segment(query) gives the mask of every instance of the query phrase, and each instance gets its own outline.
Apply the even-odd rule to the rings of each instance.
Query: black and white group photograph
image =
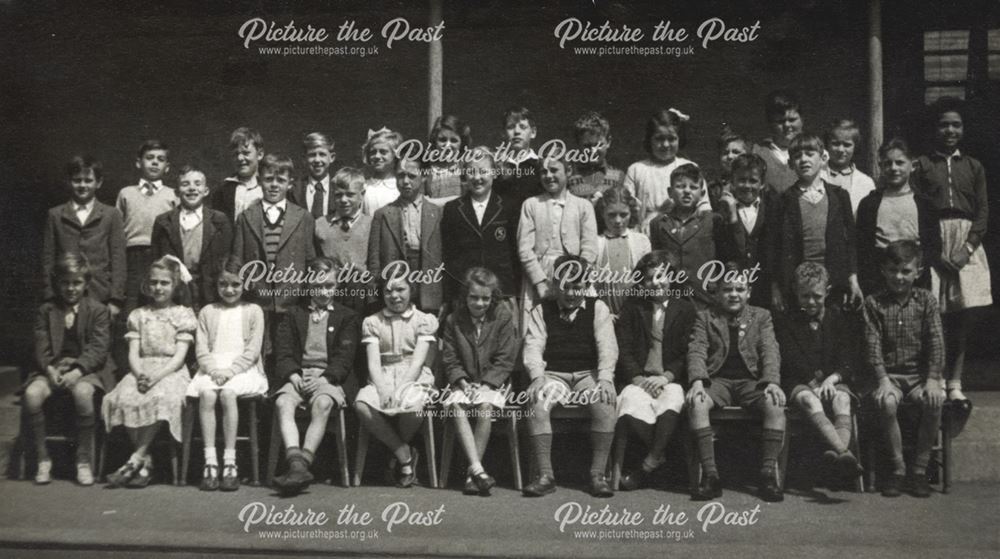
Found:
[[[0,0],[0,481],[0,554],[6,557],[357,557],[434,558],[784,557],[975,558],[1000,555],[1000,266],[1000,4],[995,0],[749,0],[397,0],[72,2]]]

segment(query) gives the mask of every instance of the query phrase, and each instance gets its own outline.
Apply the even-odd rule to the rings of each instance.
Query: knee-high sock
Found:
[[[718,472],[715,460],[714,447],[714,434],[711,427],[705,427],[694,431],[693,433],[702,467],[706,476],[718,476]]]
[[[845,448],[849,448],[851,443],[852,433],[852,423],[850,415],[845,415],[839,414],[835,416],[833,424],[839,437],[843,443]]]
[[[44,412],[40,410],[35,413],[30,413],[29,418],[36,447],[37,456],[38,460],[50,460],[45,441],[46,435],[46,424]]]
[[[658,461],[662,461],[663,457],[664,451],[672,435],[676,428],[679,418],[679,414],[672,410],[668,410],[658,417],[656,423],[654,431],[654,439],[650,448],[649,455]]]
[[[784,430],[768,429],[763,429],[762,470],[767,471],[775,471],[777,467],[777,460],[784,443]]]
[[[591,431],[592,455],[592,461],[590,469],[590,474],[604,474],[607,468],[608,459],[614,436],[614,432],[595,432]]]
[[[894,417],[885,421],[885,433],[886,441],[891,456],[893,467],[893,473],[899,475],[905,474],[905,466],[903,454],[901,430],[897,419]]]
[[[922,473],[925,473],[929,462],[932,448],[936,438],[937,433],[940,427],[940,412],[936,413],[931,413],[925,409],[921,415],[916,451],[914,459],[914,474],[918,475]]]
[[[78,431],[77,452],[76,461],[78,464],[83,463],[90,464],[92,460],[94,450],[93,446],[95,429],[95,415],[82,415],[78,417]]]
[[[821,412],[817,412],[809,416],[809,420],[818,430],[829,447],[838,452],[843,452],[847,448],[840,436],[837,430],[827,417],[825,413]]]
[[[540,434],[531,436],[532,445],[535,457],[535,462],[539,475],[544,475],[553,476],[553,470],[551,462],[552,433],[547,434]]]

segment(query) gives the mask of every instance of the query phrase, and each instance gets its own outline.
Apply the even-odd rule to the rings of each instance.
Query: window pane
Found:
[[[957,54],[955,55],[925,55],[924,60],[924,80],[932,82],[941,81],[960,81],[966,79],[968,63],[968,56],[964,54]]]
[[[1000,51],[1000,29],[994,29],[988,31],[988,49],[991,51]]]
[[[1000,54],[991,54],[988,58],[988,79],[993,80],[1000,80]]]
[[[968,50],[969,31],[928,31],[924,33],[924,51],[959,50]]]
[[[961,99],[965,99],[965,88],[962,86],[948,86],[946,87],[936,86],[927,87],[925,93],[925,104],[931,104],[939,98],[944,96],[955,97]]]

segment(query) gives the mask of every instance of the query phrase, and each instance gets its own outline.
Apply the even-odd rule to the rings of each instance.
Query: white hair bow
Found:
[[[172,261],[178,266],[178,268],[180,279],[182,283],[186,284],[192,281],[193,277],[188,269],[180,259],[173,255],[166,255],[162,258]]]
[[[686,122],[690,120],[690,116],[674,108],[669,108],[667,112],[672,113],[681,121]]]
[[[391,132],[391,130],[384,126],[377,130],[368,129],[367,136],[366,140],[370,140],[373,137],[378,135],[387,134]]]

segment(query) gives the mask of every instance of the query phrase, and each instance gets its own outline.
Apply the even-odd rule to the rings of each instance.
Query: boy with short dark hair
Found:
[[[120,212],[96,200],[96,193],[103,183],[103,167],[99,161],[90,156],[75,156],[66,166],[67,182],[71,195],[70,201],[49,209],[43,240],[43,280],[45,284],[45,298],[50,299],[56,294],[51,279],[56,260],[64,253],[81,253],[90,264],[91,277],[88,283],[88,292],[90,297],[108,306],[113,320],[125,304],[126,256],[124,231]]]
[[[594,202],[604,191],[624,184],[625,175],[621,170],[611,166],[606,159],[612,140],[609,121],[596,111],[588,111],[574,123],[574,138],[579,149],[588,155],[586,162],[581,162],[574,166],[575,174],[568,180],[568,190],[574,195]]]
[[[345,167],[338,170],[330,180],[331,200],[334,208],[333,213],[317,220],[315,233],[320,254],[327,257],[339,260],[349,272],[347,281],[341,285],[342,297],[338,297],[337,301],[360,313],[364,313],[366,305],[371,299],[372,292],[360,297],[359,292],[372,288],[361,281],[361,274],[367,270],[368,245],[372,221],[371,216],[366,215],[362,210],[365,182],[364,174],[360,169]]]
[[[229,145],[233,161],[235,175],[226,179],[211,195],[211,205],[213,209],[223,212],[234,223],[237,218],[244,210],[263,197],[263,193],[258,181],[258,167],[264,155],[264,142],[260,133],[252,128],[240,127],[231,134]]]
[[[168,146],[155,138],[144,142],[139,148],[135,166],[140,172],[140,179],[138,185],[126,186],[117,195],[116,207],[122,215],[126,243],[127,273],[125,312],[129,313],[139,305],[141,284],[153,259],[152,241],[151,237],[156,216],[171,211],[179,202],[174,190],[164,185],[163,178],[169,169]]]
[[[866,351],[868,362],[878,382],[878,387],[872,395],[879,409],[881,422],[892,459],[893,471],[882,488],[883,497],[899,497],[906,469],[900,429],[897,419],[897,408],[904,400],[920,405],[921,413],[915,456],[911,468],[911,493],[917,497],[930,497],[927,472],[931,451],[940,423],[945,394],[942,379],[944,360],[944,336],[937,302],[929,291],[914,286],[922,265],[920,247],[912,240],[891,242],[886,249],[882,270],[886,289],[866,298],[864,307]]]
[[[752,151],[766,161],[768,171],[767,184],[776,192],[780,194],[790,188],[797,181],[797,176],[791,168],[788,149],[791,142],[802,132],[803,122],[797,97],[792,92],[785,90],[776,90],[768,94],[765,100],[765,114],[772,136],[753,146]]]
[[[529,109],[523,106],[512,106],[505,111],[503,119],[504,133],[504,141],[508,144],[510,152],[496,161],[497,173],[495,190],[513,210],[515,216],[519,217],[521,206],[525,200],[541,192],[537,168],[540,158],[531,145],[537,135],[537,123]]]
[[[712,408],[736,405],[763,415],[762,455],[759,494],[767,502],[783,501],[783,493],[777,479],[777,465],[785,434],[785,395],[780,386],[780,355],[769,311],[747,304],[751,289],[747,272],[730,263],[726,266],[726,274],[716,287],[715,307],[699,312],[692,333],[687,356],[688,377],[691,383],[687,396],[692,431],[703,470],[703,477],[699,486],[692,489],[692,500],[711,500],[721,496],[722,489],[715,460],[714,437],[709,414]]]

